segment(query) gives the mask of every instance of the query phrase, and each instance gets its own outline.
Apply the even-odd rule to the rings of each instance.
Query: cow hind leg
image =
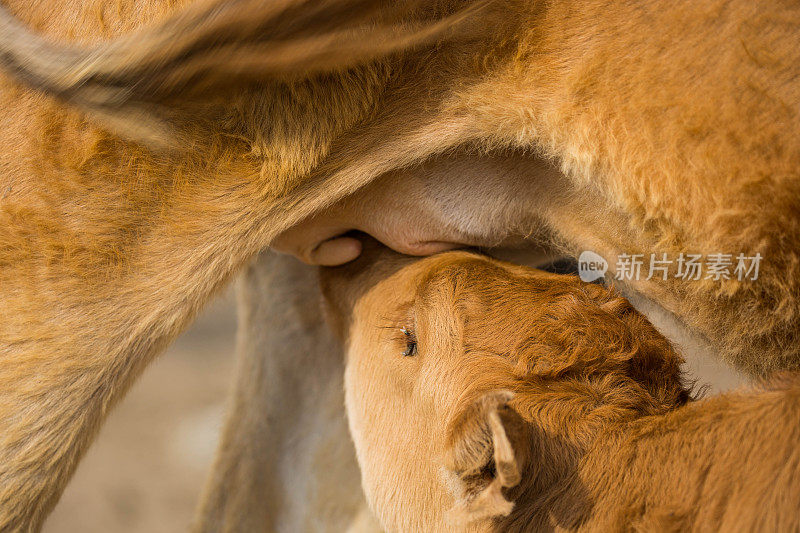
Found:
[[[294,258],[267,251],[261,254],[245,272],[237,287],[239,300],[238,367],[234,393],[215,462],[202,499],[195,525],[195,531],[353,532],[364,533],[377,530],[363,497],[358,469],[344,414],[343,376],[344,364],[342,351],[324,323],[315,268],[301,264]]]

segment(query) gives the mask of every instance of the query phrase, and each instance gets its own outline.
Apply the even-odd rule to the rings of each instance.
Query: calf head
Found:
[[[392,531],[451,530],[458,524],[466,530],[484,530],[511,513],[516,499],[530,495],[563,477],[599,432],[636,417],[663,412],[686,402],[689,395],[681,380],[680,359],[666,340],[615,291],[577,279],[510,264],[465,251],[449,252],[422,259],[410,258],[369,243],[361,259],[349,265],[321,271],[329,319],[347,347],[346,405],[367,499],[385,528]]]

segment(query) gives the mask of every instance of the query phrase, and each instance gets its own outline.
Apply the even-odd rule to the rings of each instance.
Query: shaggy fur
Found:
[[[414,262],[386,251],[359,264],[323,271],[322,281],[334,326],[347,345],[345,389],[348,415],[368,500],[386,531],[615,531],[620,530],[719,531],[728,530],[791,531],[799,528],[800,470],[800,382],[795,375],[758,390],[694,401],[680,374],[680,358],[662,335],[613,290],[580,282],[576,277],[551,274],[457,251]],[[409,355],[408,343],[416,342],[416,351]]]
[[[515,210],[512,223],[526,234],[543,227],[571,251],[589,247],[603,254],[696,251],[759,254],[765,257],[759,282],[650,280],[634,287],[672,311],[717,346],[726,360],[755,375],[798,366],[800,308],[798,187],[798,11],[791,5],[731,1],[654,3],[629,1],[539,2],[323,2],[277,1],[256,10],[249,1],[205,2],[171,19],[182,3],[165,0],[73,0],[61,2],[5,0],[0,51],[11,76],[0,81],[0,228],[0,512],[0,530],[36,530],[53,505],[104,417],[150,360],[180,332],[203,304],[244,263],[279,234],[381,176],[401,178],[426,159],[433,165],[468,156],[495,170],[506,157],[517,161],[501,174],[523,189],[536,188],[538,202]],[[540,184],[529,171],[542,165],[533,152],[552,157],[563,172]],[[97,46],[96,42],[146,26],[152,28],[115,44]],[[52,43],[59,40],[94,44],[89,52]],[[15,78],[60,97],[25,88]],[[152,150],[125,139],[151,140]]]

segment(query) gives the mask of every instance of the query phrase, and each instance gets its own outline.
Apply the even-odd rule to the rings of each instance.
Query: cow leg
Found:
[[[313,531],[375,531],[361,491],[360,477],[344,414],[343,377],[344,364],[342,351],[324,323],[315,268],[304,265],[292,257],[266,251],[247,269],[238,286],[240,323],[238,335],[238,369],[233,399],[214,466],[203,497],[195,529],[199,531],[265,531],[286,532]]]

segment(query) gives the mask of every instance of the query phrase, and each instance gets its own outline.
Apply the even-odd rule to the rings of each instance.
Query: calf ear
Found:
[[[525,447],[523,443],[527,438],[526,424],[508,405],[514,395],[509,391],[501,390],[487,393],[472,403],[453,420],[448,431],[448,447],[444,462],[444,479],[456,502],[448,517],[453,524],[463,524],[489,518],[509,515],[514,504],[506,498],[502,490],[519,485],[523,467]],[[515,443],[518,450],[515,454]]]

